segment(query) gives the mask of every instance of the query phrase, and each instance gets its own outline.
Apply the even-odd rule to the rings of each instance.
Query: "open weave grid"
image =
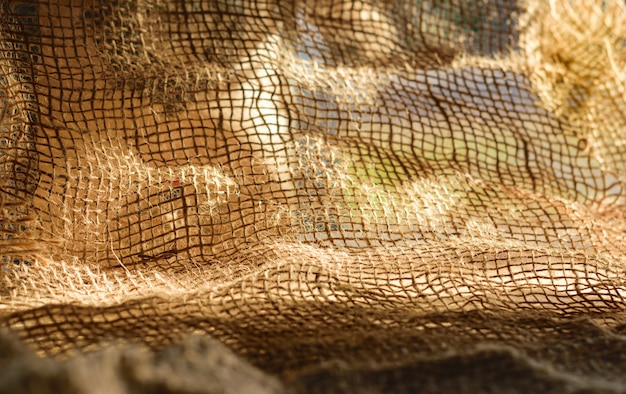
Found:
[[[401,0],[0,0],[0,325],[0,392],[348,393],[479,392],[626,392],[626,4],[620,0]]]

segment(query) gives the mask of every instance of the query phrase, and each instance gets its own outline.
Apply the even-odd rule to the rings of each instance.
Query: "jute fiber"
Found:
[[[617,393],[626,391],[626,4],[620,0],[307,0],[0,0],[0,326],[0,392],[48,393]]]

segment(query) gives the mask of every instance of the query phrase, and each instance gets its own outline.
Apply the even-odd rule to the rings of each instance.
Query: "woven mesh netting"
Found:
[[[434,393],[439,392],[626,393],[626,4],[620,0],[392,0],[0,0],[0,325],[0,391],[50,393]]]

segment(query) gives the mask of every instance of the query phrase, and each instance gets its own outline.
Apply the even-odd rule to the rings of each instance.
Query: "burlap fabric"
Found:
[[[406,393],[425,392],[615,393],[626,391],[626,6],[622,0],[408,0],[404,1],[298,0],[0,0],[0,323],[0,392],[131,393]]]

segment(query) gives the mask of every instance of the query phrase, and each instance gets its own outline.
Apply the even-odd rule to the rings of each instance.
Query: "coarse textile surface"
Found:
[[[0,0],[0,329],[0,392],[144,393],[613,393],[626,392],[626,4],[621,0],[41,0]]]

